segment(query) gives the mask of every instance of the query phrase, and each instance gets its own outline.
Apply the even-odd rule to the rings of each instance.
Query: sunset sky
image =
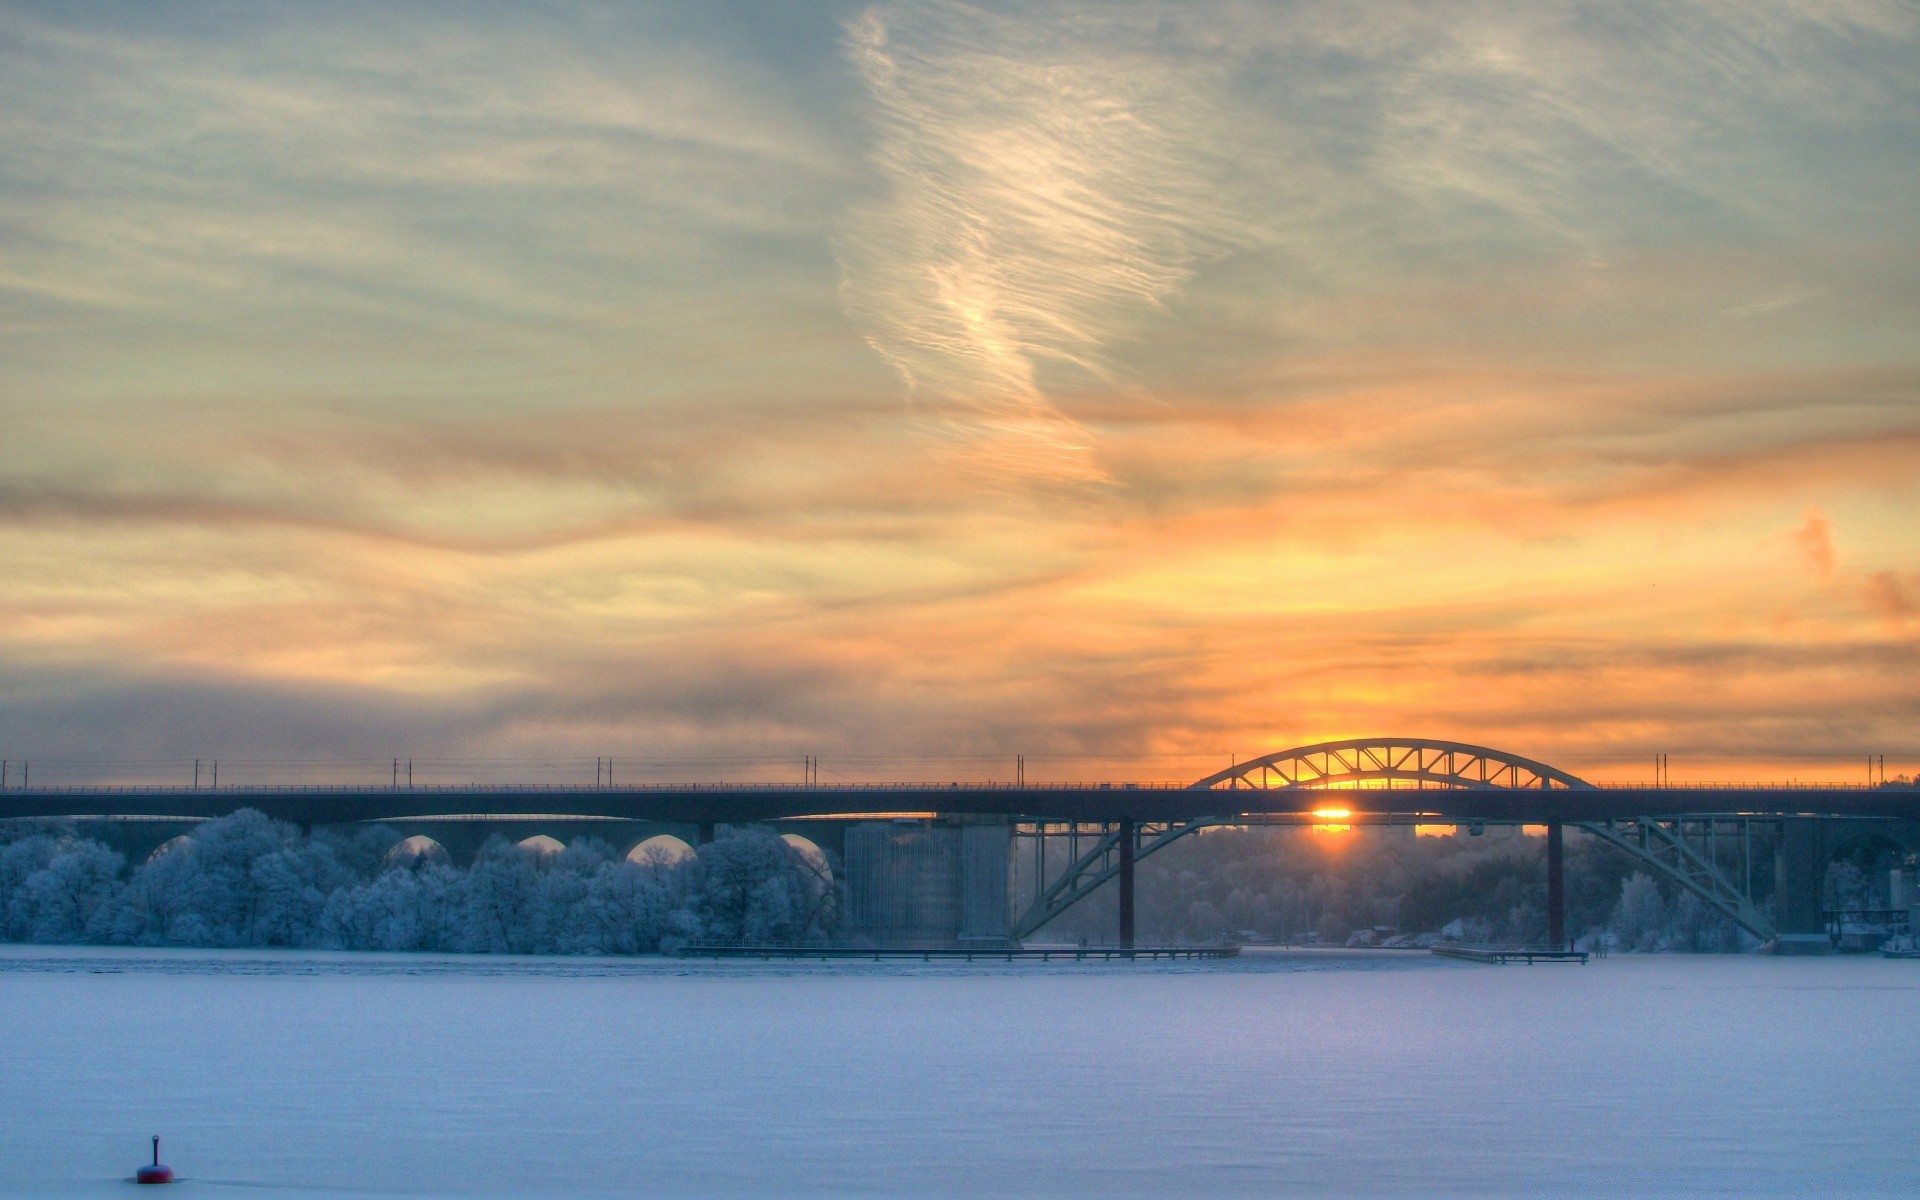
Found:
[[[0,4],[0,754],[55,764],[325,760],[743,759],[818,754],[843,778],[1009,772],[939,755],[1035,756],[1047,774],[1189,778],[1257,753],[1345,735],[1402,734],[1486,742],[1599,778],[1645,778],[1660,751],[1681,778],[1862,777],[1869,752],[1897,774],[1920,766],[1920,15],[1915,3],[1169,4],[148,4]]]

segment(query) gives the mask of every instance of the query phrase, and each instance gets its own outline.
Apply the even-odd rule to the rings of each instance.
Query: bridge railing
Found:
[[[171,794],[194,791],[245,794],[313,794],[413,792],[417,793],[572,794],[593,792],[698,793],[714,792],[827,793],[994,791],[1036,792],[1075,791],[1189,790],[1188,781],[1051,781],[1018,783],[1002,781],[908,782],[845,782],[822,784],[720,781],[700,783],[669,783],[636,785],[455,783],[417,784],[354,783],[224,784],[219,787],[158,784],[57,784],[9,785],[0,794]]]
[[[958,791],[1018,792],[1153,791],[1189,790],[1193,784],[1183,781],[1058,781],[843,782],[807,784],[758,781],[603,785],[585,784],[420,783],[393,785],[382,783],[253,783],[195,787],[184,784],[8,784],[0,794],[139,795],[209,792],[268,795],[411,792],[416,793],[502,794],[663,793],[757,792],[776,793],[936,793]],[[1594,784],[1598,790],[1717,791],[1881,791],[1916,790],[1917,784],[1802,781],[1695,781],[1681,782],[1611,781]],[[1422,788],[1407,780],[1370,780],[1324,788],[1302,787],[1300,791],[1442,791],[1458,789],[1430,786]],[[1252,788],[1241,791],[1281,790]],[[1535,790],[1494,788],[1488,790]]]

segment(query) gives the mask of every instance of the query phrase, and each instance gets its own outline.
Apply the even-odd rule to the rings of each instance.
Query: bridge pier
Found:
[[[1012,825],[1005,820],[973,820],[959,827],[959,851],[961,859],[959,944],[1001,948],[1009,944]]]
[[[1132,950],[1135,945],[1135,912],[1136,822],[1131,818],[1123,818],[1118,824],[1118,943],[1122,950]]]
[[[1823,896],[1827,859],[1820,821],[1816,818],[1782,818],[1781,832],[1776,852],[1774,897],[1776,938],[1773,951],[1778,954],[1815,955],[1832,953],[1833,947],[1826,929]]]
[[[1567,949],[1564,836],[1562,823],[1554,822],[1547,825],[1547,904],[1549,929],[1548,940],[1555,950]]]
[[[844,832],[845,933],[889,948],[1005,948],[1009,941],[1009,876],[1012,828],[1006,817],[950,814],[940,817],[860,820]]]

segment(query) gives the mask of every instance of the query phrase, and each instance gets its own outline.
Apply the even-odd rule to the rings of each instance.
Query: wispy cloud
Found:
[[[1784,309],[1824,294],[1828,289],[1824,287],[1790,287],[1774,291],[1754,301],[1721,310],[1722,315],[1734,319],[1744,319]]]
[[[644,22],[603,22],[603,43],[531,16],[474,26],[433,10],[329,20],[295,7],[262,6],[210,36],[187,19],[140,30],[0,12],[0,34],[10,51],[0,83],[0,163],[14,182],[0,210],[13,249],[0,284],[48,302],[173,313],[188,298],[232,323],[254,311],[355,312],[370,320],[444,326],[450,320],[582,320],[631,299],[631,290],[610,288],[606,265],[638,270],[744,232],[767,238],[817,231],[831,213],[831,181],[848,166],[818,126],[784,112],[765,73],[691,43],[669,50],[648,38]]]
[[[847,51],[874,99],[872,160],[882,194],[850,211],[839,231],[847,302],[877,350],[963,443],[1008,471],[1089,480],[1102,474],[1086,433],[1048,397],[1048,377],[1126,387],[1106,352],[1121,325],[1160,305],[1190,279],[1195,260],[1218,236],[1223,220],[1197,124],[1198,98],[1178,67],[1155,57],[1136,13],[1069,8],[1012,16],[953,2],[871,9],[847,28]]]

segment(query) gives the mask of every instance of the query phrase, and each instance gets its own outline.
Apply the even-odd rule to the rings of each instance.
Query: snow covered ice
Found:
[[[732,1195],[1897,1195],[1920,1191],[1914,1063],[1920,1062],[1920,964],[1871,958],[1616,957],[1581,966],[1487,968],[1401,953],[1252,953],[1238,961],[1192,965],[819,963],[0,947],[0,1194],[121,1195],[156,1131],[187,1195]]]

